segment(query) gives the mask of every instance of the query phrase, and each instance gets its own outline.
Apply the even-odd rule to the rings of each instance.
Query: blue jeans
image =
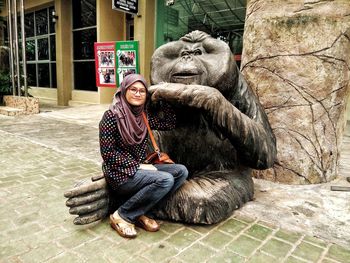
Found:
[[[135,223],[140,216],[145,214],[153,208],[158,202],[165,200],[181,186],[187,178],[188,174],[187,168],[183,165],[179,164],[156,164],[155,167],[159,170],[157,171],[144,170],[138,169],[134,176],[129,178],[125,183],[119,186],[116,190],[119,195],[131,197],[122,205],[118,209],[119,215],[125,220],[131,223]]]

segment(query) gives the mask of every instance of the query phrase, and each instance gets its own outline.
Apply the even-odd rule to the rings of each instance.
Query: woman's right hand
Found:
[[[157,171],[157,169],[154,165],[150,164],[140,164],[140,165],[139,169],[146,170]]]

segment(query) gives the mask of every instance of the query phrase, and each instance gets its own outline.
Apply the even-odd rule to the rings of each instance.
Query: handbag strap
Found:
[[[148,130],[151,141],[154,149],[157,154],[160,155],[160,150],[156,142],[152,131],[149,125],[149,123],[146,115],[145,112],[142,112],[142,114],[143,118]]]

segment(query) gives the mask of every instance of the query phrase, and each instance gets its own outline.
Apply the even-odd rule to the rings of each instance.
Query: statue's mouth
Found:
[[[173,77],[186,78],[196,76],[198,75],[198,73],[186,72],[178,72],[180,73],[176,73],[172,75]]]
[[[200,74],[197,73],[199,72],[178,72],[171,75],[171,82],[176,83],[191,84],[195,84],[199,82],[200,78]]]

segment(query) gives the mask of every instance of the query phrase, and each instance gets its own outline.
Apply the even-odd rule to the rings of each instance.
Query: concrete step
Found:
[[[21,109],[5,106],[0,106],[0,114],[3,115],[10,116],[14,116],[21,115],[25,113],[23,109]]]

